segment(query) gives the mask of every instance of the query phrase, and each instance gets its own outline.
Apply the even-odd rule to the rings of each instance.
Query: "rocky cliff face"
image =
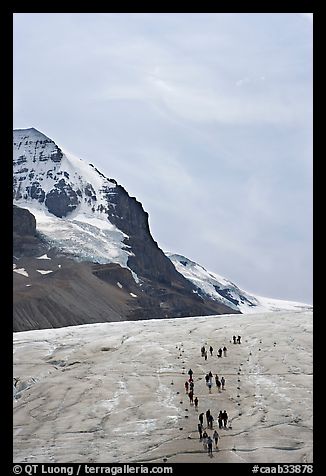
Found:
[[[132,248],[133,253],[128,260],[128,266],[143,278],[157,281],[166,284],[177,283],[181,283],[191,291],[193,287],[189,287],[189,283],[185,283],[179,273],[175,274],[175,268],[168,259],[153,239],[150,232],[148,221],[148,214],[144,211],[140,202],[133,198],[130,198],[124,188],[118,185],[115,190],[115,193],[109,195],[111,204],[114,204],[114,213],[111,212],[111,206],[108,211],[108,219],[128,236],[123,242]]]
[[[128,291],[128,307],[122,306],[114,315],[114,319],[130,319],[234,313],[239,312],[221,303],[198,295],[196,286],[179,273],[151,236],[148,221],[148,215],[143,209],[142,204],[128,194],[126,190],[113,179],[107,178],[92,164],[88,164],[66,152],[43,134],[33,129],[14,130],[14,178],[13,183],[14,207],[14,243],[19,258],[30,257],[51,249],[52,257],[67,256],[93,265],[86,270],[99,281],[107,283],[106,292],[112,295],[112,282],[115,287],[127,274],[128,287],[137,298],[130,301],[130,291]],[[33,292],[22,287],[24,279],[18,276],[21,293],[19,301],[19,330],[23,330],[29,310],[25,311],[33,300],[33,322],[29,321],[27,329],[47,326],[70,325],[87,322],[87,317],[78,320],[78,313],[70,312],[71,302],[64,310],[58,300],[58,313],[61,317],[55,316],[55,306],[51,303],[51,313],[45,312],[45,307],[50,304],[45,300],[47,279],[50,285],[50,276],[38,280]],[[102,322],[113,318],[98,309],[93,312],[89,322]],[[95,281],[89,276],[95,300],[97,298]],[[71,273],[65,279],[78,281],[78,273]],[[30,272],[38,262],[29,261],[29,277],[34,274]],[[60,279],[61,267],[56,272],[56,279]],[[41,313],[49,315],[45,323]],[[26,283],[25,287],[31,287],[34,283]],[[66,296],[64,302],[70,302]],[[43,304],[39,305],[41,297]]]
[[[36,237],[36,220],[34,216],[28,210],[20,208],[14,205],[13,208],[13,233],[22,236],[27,236]]]
[[[13,205],[13,250],[14,256],[32,256],[43,251],[46,248],[36,229],[36,220],[33,214],[26,209],[25,209]]]

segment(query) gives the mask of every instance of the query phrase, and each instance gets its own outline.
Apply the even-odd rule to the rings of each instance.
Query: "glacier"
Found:
[[[106,463],[127,462],[176,463],[180,462],[203,463],[313,463],[313,420],[312,311],[293,311],[271,312],[157,320],[106,323],[13,333],[13,368],[14,384],[13,417],[14,463]],[[221,430],[219,447],[210,459],[199,440],[197,431],[198,415],[209,408],[215,419],[220,409],[229,413],[229,427]],[[215,384],[210,395],[203,376],[210,371],[226,378],[225,390],[219,393]],[[193,370],[195,396],[199,399],[198,411],[190,403],[184,387],[189,367]],[[202,345],[214,347],[213,355],[204,360],[200,351]],[[221,345],[228,348],[226,357],[218,358],[216,352]],[[232,344],[232,335],[242,335],[242,344]]]

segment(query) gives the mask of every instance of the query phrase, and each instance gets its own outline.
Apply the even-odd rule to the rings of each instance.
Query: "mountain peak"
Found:
[[[14,142],[20,139],[23,140],[23,139],[38,140],[47,140],[53,142],[51,139],[41,132],[33,127],[30,128],[15,129],[14,128],[13,133]]]
[[[35,128],[13,130],[14,200],[40,206],[57,217],[65,217],[73,211],[79,209],[102,213],[108,210],[108,195],[117,184],[101,175],[88,164],[63,150],[52,140]]]

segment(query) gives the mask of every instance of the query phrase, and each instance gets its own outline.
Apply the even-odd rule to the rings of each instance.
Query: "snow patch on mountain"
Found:
[[[51,258],[46,255],[48,254],[45,254],[41,256],[36,258],[37,259],[47,260],[51,260]]]
[[[124,267],[128,268],[127,263],[128,257],[132,254],[128,246],[122,242],[127,235],[126,235],[107,220],[95,217],[90,214],[74,212],[64,219],[56,217],[48,212],[40,205],[26,201],[27,202],[20,201],[19,206],[26,208],[35,216],[37,225],[37,230],[50,245],[57,248],[62,254],[72,255],[78,259],[100,263],[117,263]]]
[[[12,270],[14,271],[14,272],[18,274],[22,275],[26,277],[29,277],[29,275],[27,271],[26,272],[25,268],[16,268]]]

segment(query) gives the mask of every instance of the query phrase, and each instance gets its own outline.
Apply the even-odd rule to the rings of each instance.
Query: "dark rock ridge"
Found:
[[[198,315],[205,313],[210,314],[225,313],[226,307],[220,307],[208,302],[204,303],[201,299],[173,286],[160,286],[152,282],[150,286],[138,286],[134,280],[129,270],[113,263],[104,265],[78,261],[59,255],[52,249],[47,252],[51,260],[40,260],[35,257],[23,257],[15,260],[16,270],[24,270],[24,275],[14,272],[13,321],[13,328],[14,332],[106,322],[172,317],[185,317],[191,314]],[[40,270],[47,273],[41,275]]]
[[[45,199],[45,205],[50,213],[56,216],[61,218],[67,216],[69,212],[70,212],[76,209],[79,203],[78,196],[69,183],[66,183],[64,179],[60,179],[54,186],[55,188],[48,192]]]
[[[13,208],[13,232],[18,235],[23,236],[27,236],[36,237],[36,220],[33,214],[28,211],[27,209],[23,209],[14,205]]]
[[[36,229],[36,220],[33,214],[26,209],[21,208],[14,205],[13,208],[13,252],[14,256],[35,256],[43,251],[47,248],[45,244]]]
[[[114,194],[110,194],[108,199],[114,208],[109,207],[108,214],[109,221],[114,224],[130,237],[123,241],[132,248],[134,255],[130,256],[128,260],[128,266],[144,279],[153,280],[170,285],[179,283],[191,292],[195,288],[177,272],[173,265],[153,239],[149,228],[148,217],[148,213],[143,210],[142,204],[134,198],[129,196],[125,189],[118,184]]]

